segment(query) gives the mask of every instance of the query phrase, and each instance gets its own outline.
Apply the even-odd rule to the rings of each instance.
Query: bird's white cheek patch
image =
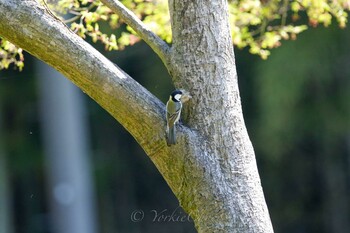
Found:
[[[178,101],[180,101],[181,95],[182,94],[177,94],[173,97]]]

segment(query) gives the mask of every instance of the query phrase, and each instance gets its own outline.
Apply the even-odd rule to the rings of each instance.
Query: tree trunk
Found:
[[[223,0],[214,1],[206,0],[170,0],[169,5],[173,31],[173,47],[169,49],[152,35],[144,40],[159,54],[173,78],[175,86],[188,89],[194,98],[186,105],[183,118],[185,124],[177,127],[178,145],[170,147],[166,147],[165,134],[165,106],[156,98],[132,79],[111,64],[108,60],[66,28],[63,24],[52,17],[35,0],[0,0],[0,35],[31,53],[57,69],[89,95],[112,115],[129,131],[142,147],[161,173],[179,200],[180,204],[192,217],[199,232],[237,232],[244,233],[261,232],[268,233],[273,231],[261,186],[253,149],[245,127],[240,100],[233,51],[228,22],[228,9],[227,2]],[[100,0],[123,17],[127,17],[130,13],[121,8],[119,1],[109,0]],[[138,30],[134,28],[143,39],[150,33],[146,30]],[[130,18],[132,24],[138,21]]]
[[[199,232],[273,232],[262,190],[252,145],[249,139],[244,122],[238,87],[233,48],[228,21],[228,6],[225,0],[218,1],[204,0],[170,0],[169,4],[172,22],[173,38],[171,75],[176,86],[188,89],[194,98],[187,107],[186,122],[190,128],[198,133],[199,145],[196,151],[196,158],[201,157],[205,160],[203,166],[189,161],[184,162],[188,168],[185,174],[188,189],[184,195],[181,203],[194,219]],[[192,172],[197,167],[201,168],[202,166],[206,169],[199,170],[199,175]],[[205,177],[205,181],[197,178]]]

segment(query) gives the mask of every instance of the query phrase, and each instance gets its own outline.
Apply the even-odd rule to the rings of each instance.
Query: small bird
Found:
[[[176,132],[175,124],[179,121],[181,113],[182,108],[182,104],[190,99],[192,97],[184,90],[176,90],[172,92],[166,105],[166,111],[167,127],[166,131],[167,135],[167,144],[168,146],[177,144],[176,143]]]

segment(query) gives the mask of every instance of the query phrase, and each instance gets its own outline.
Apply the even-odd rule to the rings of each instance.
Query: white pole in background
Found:
[[[97,233],[97,228],[94,189],[90,163],[90,155],[88,143],[89,133],[87,129],[87,116],[82,92],[58,72],[41,61],[37,61],[36,66],[39,76],[39,85],[42,131],[46,161],[46,169],[48,185],[48,192],[50,200],[50,214],[52,227],[54,233]]]

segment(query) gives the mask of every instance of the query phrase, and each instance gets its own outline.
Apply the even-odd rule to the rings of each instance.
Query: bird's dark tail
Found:
[[[176,143],[176,139],[175,124],[173,127],[169,128],[167,128],[167,144],[168,146],[173,145],[177,144]]]

